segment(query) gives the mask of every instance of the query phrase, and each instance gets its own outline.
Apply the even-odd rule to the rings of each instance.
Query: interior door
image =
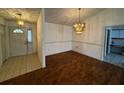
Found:
[[[24,32],[22,33],[14,33],[13,31],[19,28],[13,28],[11,29],[10,30],[10,54],[11,56],[15,56],[26,55],[27,53],[27,43],[26,42],[27,38],[26,34],[27,36],[26,29],[22,28],[20,29]]]

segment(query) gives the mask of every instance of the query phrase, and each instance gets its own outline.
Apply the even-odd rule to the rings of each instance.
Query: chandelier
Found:
[[[79,21],[73,25],[74,29],[74,30],[77,34],[81,34],[84,30],[85,26],[85,23],[81,23],[80,18],[80,12],[81,8],[77,9],[79,10]]]
[[[19,18],[17,22],[17,23],[19,26],[23,26],[24,24],[24,22],[21,17],[22,17],[22,14],[18,13],[17,16],[18,14]]]
[[[14,30],[13,29],[13,33],[18,34],[23,34],[24,32],[21,28],[24,24],[24,22],[21,18],[22,14],[18,13],[17,14],[19,17],[17,21],[18,26],[19,27]]]

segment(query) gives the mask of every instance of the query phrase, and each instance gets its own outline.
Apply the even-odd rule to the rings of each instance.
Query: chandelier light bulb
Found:
[[[20,20],[19,19],[17,23],[19,24],[17,25],[23,26],[24,25],[24,21]]]

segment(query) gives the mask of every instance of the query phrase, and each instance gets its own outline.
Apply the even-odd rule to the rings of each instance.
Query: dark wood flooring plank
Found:
[[[44,69],[40,69],[26,74],[12,79],[8,80],[4,82],[1,82],[1,84],[8,84],[13,85],[11,84],[17,85],[19,84],[24,85],[28,85],[32,84],[36,85],[40,84],[41,85],[68,85],[77,84],[75,85],[86,84],[124,84],[124,69],[120,68],[110,64],[85,56],[72,51],[67,52],[48,56],[46,57],[47,67]]]

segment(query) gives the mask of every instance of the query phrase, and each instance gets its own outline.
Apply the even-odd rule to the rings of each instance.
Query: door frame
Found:
[[[107,56],[107,54],[109,54],[111,49],[110,46],[111,39],[110,39],[111,38],[111,31],[112,31],[112,29],[111,26],[106,26],[104,30],[105,31],[105,35],[104,35],[104,49],[103,49],[103,61],[105,56]],[[107,47],[108,47],[108,51],[107,51]],[[110,37],[108,38],[108,37]],[[107,53],[108,52],[108,53]]]
[[[111,28],[106,28],[105,31],[105,51],[103,52],[105,52],[104,56],[105,56],[110,53],[110,46],[111,38],[110,40],[111,36]]]

